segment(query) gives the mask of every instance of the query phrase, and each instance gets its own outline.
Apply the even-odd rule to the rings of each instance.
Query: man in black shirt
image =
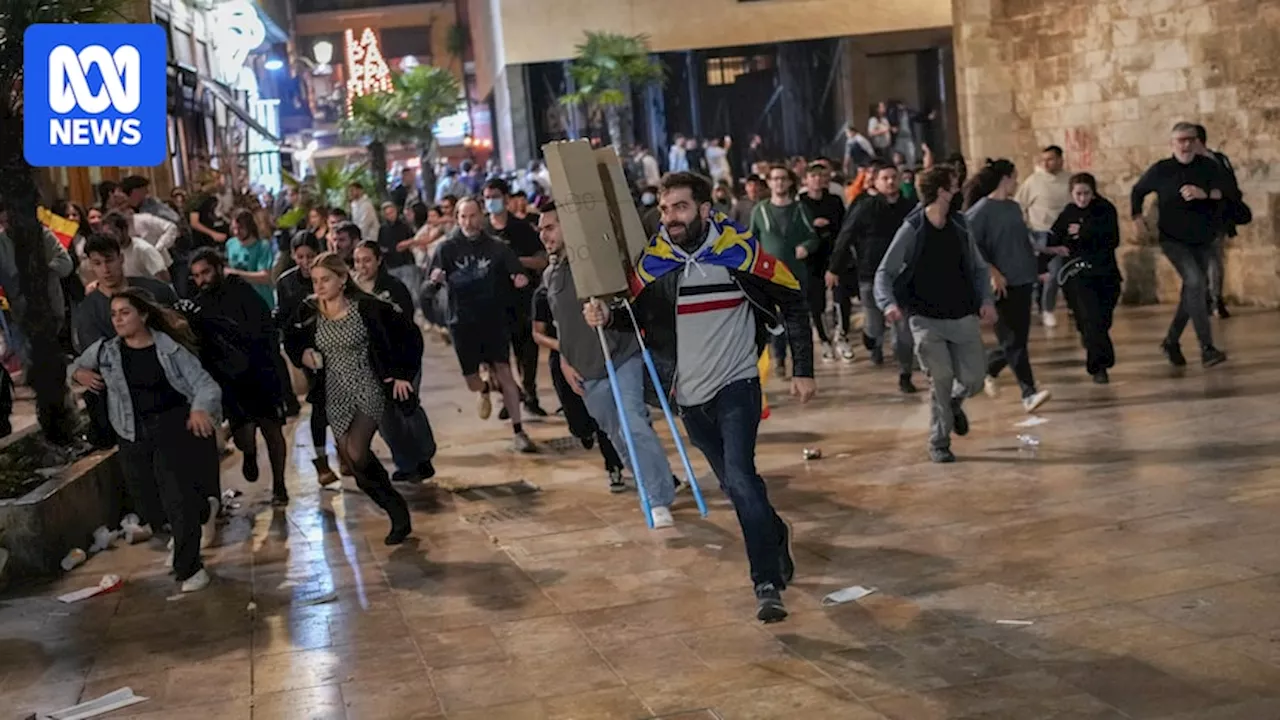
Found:
[[[285,417],[284,381],[278,373],[280,354],[276,331],[270,308],[253,286],[236,275],[227,275],[223,256],[211,248],[202,248],[191,256],[191,274],[198,291],[195,301],[204,317],[230,320],[234,325],[236,345],[247,357],[249,369],[234,381],[223,384],[223,405],[236,445],[243,453],[242,472],[246,482],[256,482],[259,477],[256,435],[260,429],[267,448],[273,479],[273,505],[280,507],[287,505],[288,495],[285,484],[286,446],[282,430]]]
[[[512,421],[513,447],[517,452],[536,452],[536,448],[522,429],[519,390],[510,369],[510,332],[508,325],[516,290],[527,288],[529,281],[521,262],[508,246],[484,230],[480,204],[472,197],[457,201],[458,228],[440,244],[432,260],[429,281],[434,288],[443,285],[448,289],[448,321],[454,348],[468,389],[480,395],[478,410],[481,419],[488,419],[492,409],[489,394],[492,382],[496,382],[502,395],[504,408]],[[480,379],[479,370],[481,365],[488,365],[490,372],[488,383]]]
[[[1217,162],[1196,152],[1198,139],[1195,124],[1179,121],[1172,130],[1173,155],[1152,165],[1134,185],[1131,195],[1131,214],[1140,236],[1147,234],[1142,212],[1144,199],[1151,193],[1156,193],[1159,216],[1157,231],[1162,250],[1177,270],[1183,282],[1179,304],[1161,349],[1174,367],[1186,366],[1186,359],[1180,348],[1180,339],[1189,318],[1193,325],[1202,350],[1202,364],[1207,368],[1223,363],[1228,356],[1213,345],[1208,304],[1208,269],[1214,241],[1219,229],[1218,206],[1227,186],[1226,174]]]
[[[415,292],[421,285],[421,274],[415,262],[411,249],[415,231],[404,219],[398,206],[390,202],[384,202],[381,207],[383,220],[376,239],[382,251],[382,262],[389,274]],[[410,317],[413,313],[413,307],[409,306]]]
[[[875,274],[875,299],[888,322],[897,322],[906,314],[914,339],[917,356],[932,382],[930,456],[935,463],[951,463],[956,459],[950,448],[950,434],[967,435],[970,426],[962,407],[963,400],[981,391],[987,368],[979,320],[994,324],[996,315],[987,266],[958,216],[950,212],[951,201],[958,189],[954,169],[939,165],[922,173],[917,180],[922,207],[912,212],[896,234]]]
[[[823,347],[822,358],[826,361],[833,361],[838,355],[852,361],[853,352],[844,341],[839,348],[833,343],[825,327],[827,289],[823,281],[823,275],[828,266],[837,232],[842,226],[845,211],[842,199],[828,192],[830,177],[829,169],[820,162],[814,162],[807,167],[805,178],[805,190],[798,198],[812,219],[814,232],[819,241],[819,249],[804,259],[805,270],[810,276],[804,286],[814,324]]]
[[[548,263],[546,253],[535,229],[526,222],[512,215],[508,210],[509,185],[503,180],[495,177],[486,183],[483,192],[487,222],[487,231],[507,244],[519,260],[528,281],[526,285],[515,291],[510,319],[511,343],[519,368],[525,409],[532,415],[541,417],[547,414],[538,401],[536,381],[539,351],[533,339],[530,314],[533,294]],[[505,415],[500,414],[500,419],[506,419]]]
[[[866,343],[870,347],[872,364],[878,366],[883,363],[887,319],[874,301],[874,276],[897,232],[915,205],[902,197],[897,167],[879,160],[871,168],[874,193],[856,201],[839,233],[826,279],[828,286],[836,287],[851,270],[856,270],[856,280],[863,308]],[[908,321],[903,318],[891,324],[894,337],[894,353],[899,367],[899,390],[904,393],[917,392],[912,380],[914,360],[914,343]]]

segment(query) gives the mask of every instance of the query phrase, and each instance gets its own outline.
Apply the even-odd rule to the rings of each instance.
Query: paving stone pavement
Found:
[[[440,441],[438,486],[403,488],[414,512],[417,539],[395,550],[381,545],[388,523],[347,479],[343,493],[317,492],[305,423],[291,425],[290,505],[286,512],[269,509],[269,483],[244,484],[236,455],[224,461],[223,484],[246,492],[206,560],[217,580],[206,592],[178,598],[159,546],[116,547],[56,581],[10,587],[0,599],[0,718],[59,708],[126,686],[151,699],[111,718],[583,719],[837,718],[855,720],[1162,718],[1168,720],[1268,720],[1280,717],[1280,456],[1280,315],[1247,311],[1217,326],[1231,361],[1213,370],[1168,368],[1156,347],[1172,308],[1121,309],[1116,335],[1119,363],[1109,387],[1094,386],[1083,372],[1080,344],[1066,326],[1033,329],[1032,357],[1040,382],[1056,395],[1039,413],[1049,422],[1026,430],[1016,391],[969,404],[973,433],[954,444],[960,463],[937,467],[926,460],[926,396],[899,396],[893,370],[856,363],[820,365],[818,399],[802,409],[770,381],[772,416],[760,428],[759,465],[779,510],[795,524],[798,580],[785,595],[792,617],[769,627],[755,623],[744,555],[732,510],[695,455],[712,514],[700,519],[688,494],[679,497],[672,531],[646,530],[634,494],[610,495],[597,453],[570,449],[524,457],[510,454],[503,424],[478,420],[448,347],[429,341],[422,396]],[[53,599],[112,571],[125,577],[122,591],[68,606]],[[854,583],[879,589],[858,603],[823,608],[821,596]],[[527,426],[543,444],[567,435],[562,420],[553,418]],[[537,492],[449,492],[525,479]],[[824,460],[802,461],[803,447],[822,447]],[[1038,436],[1035,452],[1022,449],[1018,434]],[[557,407],[544,376],[543,405]]]

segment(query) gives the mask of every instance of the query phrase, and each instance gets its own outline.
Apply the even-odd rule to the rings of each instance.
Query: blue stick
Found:
[[[626,446],[631,462],[631,469],[635,478],[638,493],[646,524],[649,528],[653,529],[653,522],[649,500],[646,491],[638,457],[617,378],[615,366],[611,357],[603,327],[597,329],[606,365],[609,382],[617,411]]]
[[[702,517],[708,516],[708,510],[693,470],[682,438],[677,426],[658,372],[643,337],[629,301],[624,303],[631,317],[633,327],[642,352],[642,356],[674,440],[686,474],[686,478]]]

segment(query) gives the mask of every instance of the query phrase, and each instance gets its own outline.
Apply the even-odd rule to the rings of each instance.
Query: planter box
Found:
[[[20,498],[0,499],[0,546],[10,553],[5,573],[10,579],[55,574],[61,571],[59,563],[69,550],[76,547],[87,549],[92,543],[92,533],[99,526],[116,527],[122,515],[125,494],[123,477],[116,457],[116,450],[90,453]],[[0,450],[37,429],[33,428],[16,433],[0,443]]]

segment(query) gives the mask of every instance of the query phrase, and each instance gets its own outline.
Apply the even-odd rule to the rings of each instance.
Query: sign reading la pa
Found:
[[[39,167],[76,166],[114,166],[139,167],[163,164],[167,156],[166,82],[167,39],[162,28],[154,24],[39,24],[28,27],[24,36],[24,154],[29,164]]]

